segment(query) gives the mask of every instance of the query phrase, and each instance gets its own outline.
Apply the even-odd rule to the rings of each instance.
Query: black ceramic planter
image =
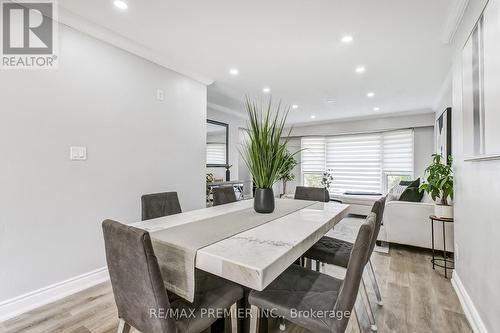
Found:
[[[255,211],[259,213],[272,213],[275,208],[275,202],[273,190],[272,188],[258,188],[255,190],[254,207]]]

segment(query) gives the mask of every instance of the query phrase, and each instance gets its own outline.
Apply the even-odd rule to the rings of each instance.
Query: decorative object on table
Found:
[[[280,196],[281,197],[286,194],[286,186],[288,181],[292,181],[296,178],[292,171],[298,164],[298,163],[295,159],[293,154],[292,154],[288,151],[286,151],[286,155],[283,170],[281,175],[280,178],[282,181],[283,186],[282,193]]]
[[[328,169],[324,171],[322,175],[322,179],[321,183],[324,187],[326,189],[329,191],[331,185],[333,181],[333,171],[332,169]]]
[[[441,155],[437,154],[433,154],[433,162],[426,170],[427,178],[420,186],[420,191],[424,191],[430,194],[435,203],[435,216],[442,218],[453,218],[453,207],[449,203],[448,198],[453,199],[454,192],[453,191],[453,171],[451,166],[453,159],[449,155],[447,161],[444,165],[441,161]],[[439,198],[439,202],[435,201]]]
[[[432,215],[428,218],[430,218],[431,223],[432,243],[432,257],[431,261],[433,265],[433,270],[436,266],[444,268],[445,274],[445,278],[447,278],[447,269],[454,270],[454,260],[448,257],[446,249],[446,229],[445,224],[454,222],[453,218],[443,218]],[[443,254],[442,258],[438,258],[435,253],[434,224],[435,221],[442,222],[443,226],[443,232],[442,230],[443,240]]]
[[[462,51],[462,88],[463,146],[465,160],[477,160],[500,159],[500,134],[498,130],[500,123],[500,94],[498,94],[498,80],[500,76],[500,50],[497,45],[500,38],[500,21],[497,16],[500,11],[500,1],[489,1],[473,29]]]
[[[228,164],[226,165],[225,166],[225,173],[226,181],[230,181],[230,168],[233,166]]]
[[[291,130],[287,133],[283,133],[289,109],[281,107],[281,102],[276,105],[272,103],[271,97],[265,107],[264,107],[246,97],[246,108],[249,120],[248,127],[248,135],[249,139],[242,145],[241,155],[247,166],[251,174],[256,188],[255,192],[254,207],[255,211],[259,213],[270,213],[274,211],[275,204],[272,186],[279,180],[283,173],[287,156],[287,146]],[[282,137],[287,138],[282,141]]]
[[[207,173],[206,176],[206,181],[207,183],[211,183],[215,181],[215,178],[213,174],[211,173]]]
[[[436,121],[436,153],[440,155],[443,163],[447,163],[447,156],[451,155],[452,149],[452,131],[452,118],[451,108],[447,108],[440,116]]]

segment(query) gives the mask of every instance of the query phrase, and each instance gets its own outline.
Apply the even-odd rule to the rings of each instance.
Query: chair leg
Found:
[[[119,321],[117,333],[129,333],[131,329],[131,326],[122,319],[120,317]]]
[[[364,307],[369,319],[370,323],[370,329],[374,332],[378,330],[375,319],[370,302],[367,291],[365,282],[363,277],[361,281],[362,288],[360,288],[361,297],[363,300]]]
[[[250,314],[251,318],[250,319],[250,333],[258,333],[259,329],[259,308],[253,305],[251,305]]]
[[[351,327],[351,333],[363,333],[360,325],[358,315],[355,307],[353,307],[352,312],[350,317]]]
[[[231,332],[234,333],[238,333],[238,320],[239,322],[238,313],[238,302],[237,302],[232,305],[230,310],[231,318]]]
[[[377,300],[377,304],[380,306],[383,306],[383,300],[380,291],[377,279],[374,271],[373,266],[371,259],[369,259],[368,264],[368,271],[370,278],[372,282],[373,288],[375,292]]]
[[[282,317],[280,317],[279,322],[279,330],[281,331],[285,331],[286,329],[286,322],[284,318]]]

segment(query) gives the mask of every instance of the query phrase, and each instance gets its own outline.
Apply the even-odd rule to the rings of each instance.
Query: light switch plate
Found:
[[[161,89],[157,89],[157,100],[160,101],[164,101],[164,91]]]
[[[78,147],[72,146],[74,147],[70,147],[70,160],[86,160],[87,158],[87,152],[86,147]]]

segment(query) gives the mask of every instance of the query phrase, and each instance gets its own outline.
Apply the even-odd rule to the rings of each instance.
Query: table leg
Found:
[[[435,220],[431,219],[431,225],[432,243],[432,261],[433,269],[435,269],[435,254],[434,237],[434,221]]]
[[[442,222],[443,226],[443,252],[444,264],[445,274],[445,278],[447,278],[447,262],[446,245],[445,228],[445,223],[444,221]]]

